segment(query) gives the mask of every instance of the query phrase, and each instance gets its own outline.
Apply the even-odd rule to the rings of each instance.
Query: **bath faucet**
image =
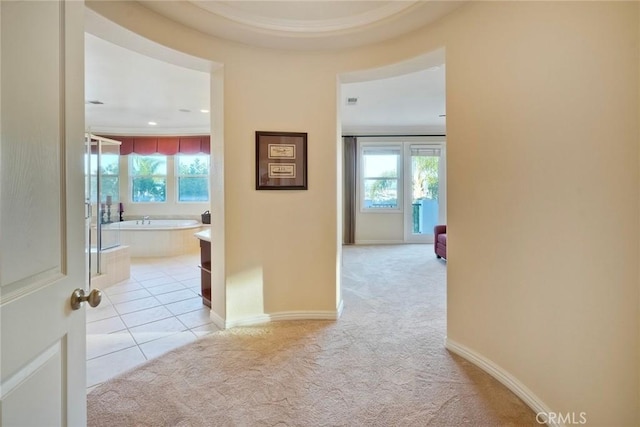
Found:
[[[136,220],[136,225],[140,224],[139,223],[143,225],[145,224],[145,220],[147,220],[147,224],[150,224],[150,216],[146,215],[148,216],[143,216],[141,220]]]

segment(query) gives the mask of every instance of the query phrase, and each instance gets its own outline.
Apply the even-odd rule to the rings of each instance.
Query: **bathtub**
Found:
[[[110,224],[110,227],[118,228],[121,230],[164,230],[187,229],[198,228],[202,225],[199,221],[184,219],[161,219],[157,220],[152,219],[144,221],[144,225],[142,220],[129,220]]]
[[[130,246],[130,257],[158,257],[173,256],[196,252],[199,250],[199,241],[193,234],[203,229],[203,225],[198,220],[172,219],[149,219],[142,224],[142,220],[130,220],[112,223],[103,227],[103,233],[108,232],[118,233],[122,245]]]

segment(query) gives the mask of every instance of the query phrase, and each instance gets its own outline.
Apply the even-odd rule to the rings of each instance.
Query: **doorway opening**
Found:
[[[87,386],[90,390],[113,376],[218,329],[211,320],[209,307],[204,305],[199,241],[195,234],[209,229],[210,225],[201,223],[202,213],[212,210],[211,135],[211,74],[215,67],[210,62],[169,49],[129,32],[89,10],[86,18],[85,50],[85,130],[121,142],[120,151],[108,166],[95,171],[96,179],[103,179],[103,189],[110,188],[102,200],[89,200],[94,216],[107,228],[117,229],[120,246],[128,248],[130,277],[102,287],[103,301],[98,307],[87,310]],[[118,208],[110,216],[107,202]]]
[[[343,187],[345,206],[351,206],[344,214],[343,228],[352,228],[353,241],[347,243],[374,244],[433,243],[434,226],[446,223],[446,133],[444,48],[396,65],[340,76],[339,104],[343,141],[341,149],[345,153],[343,168],[345,178]]]
[[[446,154],[445,61],[444,48],[399,64],[339,76],[338,107],[342,137],[339,142],[339,151],[343,153],[341,166],[342,190],[338,200],[342,210],[343,245],[394,245],[419,244],[405,247],[421,264],[406,267],[422,269],[428,264],[445,277],[444,291],[446,295],[446,262],[437,257],[433,246],[435,227],[446,222]],[[341,257],[350,250],[339,248]]]

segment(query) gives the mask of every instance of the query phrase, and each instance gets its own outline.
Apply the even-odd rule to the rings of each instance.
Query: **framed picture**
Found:
[[[256,131],[256,190],[307,190],[307,133],[279,132]]]

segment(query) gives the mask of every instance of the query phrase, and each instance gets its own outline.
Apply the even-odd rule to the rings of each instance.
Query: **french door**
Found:
[[[446,224],[446,174],[445,147],[444,143],[404,143],[404,195],[404,238],[405,242],[418,243],[433,243],[433,229],[436,224]]]

